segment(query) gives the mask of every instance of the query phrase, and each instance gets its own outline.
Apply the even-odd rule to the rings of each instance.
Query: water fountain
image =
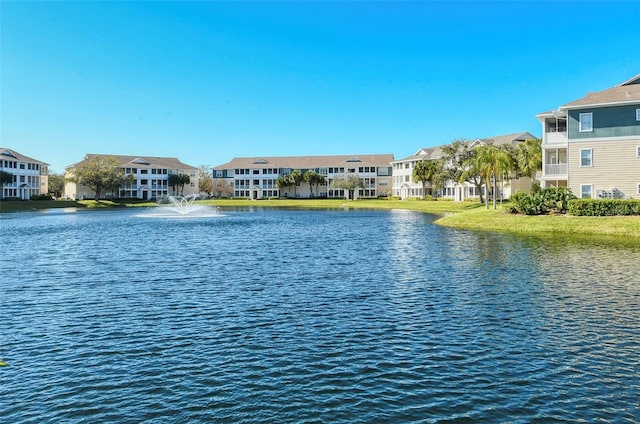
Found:
[[[185,196],[167,196],[160,201],[161,206],[155,208],[140,216],[156,218],[205,218],[221,216],[218,212],[218,208],[211,206],[193,204],[198,199],[198,195],[194,195]]]
[[[193,204],[197,198],[196,194],[184,197],[185,196],[168,196],[168,200],[172,205],[173,210],[179,214],[183,215],[187,215],[192,212],[193,212],[194,208]]]

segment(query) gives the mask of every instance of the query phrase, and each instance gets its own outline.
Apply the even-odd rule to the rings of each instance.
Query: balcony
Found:
[[[567,133],[566,131],[562,132],[555,132],[551,131],[553,132],[546,132],[545,134],[545,138],[544,140],[545,144],[565,144],[565,146],[568,142],[568,138]]]
[[[562,177],[560,176],[566,177],[568,172],[568,166],[565,162],[564,164],[544,164],[544,170],[543,177]]]

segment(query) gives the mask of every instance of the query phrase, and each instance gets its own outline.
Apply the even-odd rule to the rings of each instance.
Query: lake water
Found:
[[[54,211],[0,215],[0,356],[8,365],[0,368],[0,421],[9,423],[186,422],[246,423],[511,422],[638,422],[640,418],[640,247],[561,239],[541,239],[447,229],[432,225],[432,216],[406,211],[290,211],[257,209],[223,211],[220,215],[188,218],[152,217],[152,210]]]

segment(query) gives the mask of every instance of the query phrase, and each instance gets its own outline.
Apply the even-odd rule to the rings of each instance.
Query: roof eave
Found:
[[[573,105],[569,104],[561,106],[560,109],[565,110],[587,108],[603,107],[614,106],[626,105],[635,104],[640,104],[640,99],[632,99],[634,100],[620,101],[607,102],[599,103],[593,103]]]

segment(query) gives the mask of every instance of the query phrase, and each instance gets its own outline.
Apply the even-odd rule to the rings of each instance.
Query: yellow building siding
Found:
[[[597,197],[598,190],[610,191],[616,189],[625,197],[631,197],[638,198],[638,184],[640,184],[640,159],[637,151],[640,144],[640,137],[639,139],[595,141],[569,143],[568,161],[569,173],[569,186],[573,193],[580,197],[582,185],[593,185],[593,198]],[[592,166],[581,166],[581,150],[592,149]]]

